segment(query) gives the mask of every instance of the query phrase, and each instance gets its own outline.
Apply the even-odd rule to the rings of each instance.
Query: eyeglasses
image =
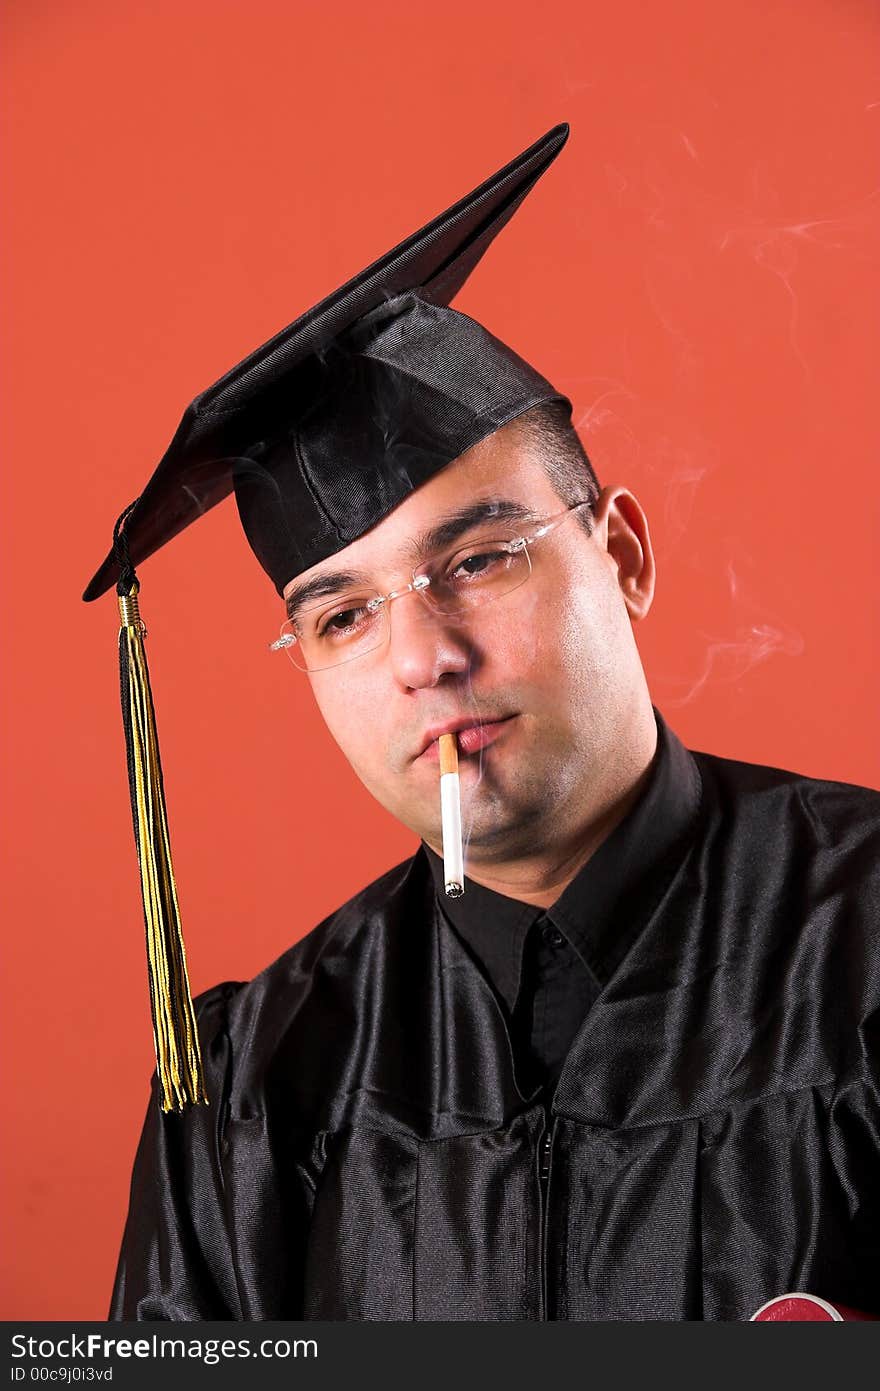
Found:
[[[593,501],[581,501],[559,513],[543,519],[530,534],[515,537],[479,536],[446,551],[415,569],[410,583],[385,595],[371,588],[349,590],[303,610],[282,625],[280,637],[270,644],[270,651],[285,651],[297,669],[309,674],[349,662],[384,645],[390,636],[390,602],[413,592],[435,613],[463,622],[475,610],[523,585],[532,572],[531,548],[582,509],[592,509]]]

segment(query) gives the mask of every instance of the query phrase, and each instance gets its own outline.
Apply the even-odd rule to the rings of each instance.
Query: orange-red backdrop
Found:
[[[569,393],[602,481],[628,481],[648,508],[660,563],[659,598],[640,639],[656,702],[691,746],[843,780],[877,784],[876,525],[878,10],[869,0],[742,0],[734,6],[594,0],[308,4],[287,0],[155,0],[147,7],[102,0],[13,0],[5,17],[6,399],[4,474],[5,975],[3,1116],[7,1237],[2,1317],[104,1317],[151,1064],[141,922],[117,701],[115,601],[82,606],[80,589],[107,548],[114,516],[139,491],[189,398],[271,333],[563,118],[573,126],[569,145],[458,300]],[[370,801],[321,727],[304,682],[265,648],[279,623],[278,601],[242,540],[230,502],[141,569],[144,605],[194,989],[253,974],[374,875],[411,852],[413,838]]]

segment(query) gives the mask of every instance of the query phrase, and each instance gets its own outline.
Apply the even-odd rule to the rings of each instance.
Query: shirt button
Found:
[[[545,942],[550,946],[556,948],[560,947],[564,941],[563,934],[553,926],[549,925],[543,928],[543,934]]]

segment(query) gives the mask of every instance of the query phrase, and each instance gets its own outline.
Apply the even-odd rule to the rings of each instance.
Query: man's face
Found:
[[[531,548],[532,573],[522,586],[473,611],[464,622],[431,610],[416,592],[390,602],[390,637],[383,647],[308,677],[327,727],[364,785],[389,812],[439,851],[441,842],[437,736],[449,728],[472,727],[459,738],[462,821],[468,860],[490,864],[534,851],[536,844],[563,844],[611,804],[618,780],[625,774],[628,733],[644,710],[645,686],[630,623],[651,604],[633,576],[640,543],[618,533],[630,530],[619,507],[621,497],[641,517],[637,504],[622,490],[604,489],[595,510],[596,530],[588,536],[575,515]],[[565,509],[521,427],[515,421],[472,448],[412,494],[373,529],[333,557],[296,577],[284,592],[286,598],[307,580],[345,570],[361,572],[383,594],[403,587],[413,578],[412,540],[475,502],[517,504],[542,519]],[[533,524],[495,526],[503,537],[531,533]],[[459,539],[493,536],[493,523],[485,520]]]

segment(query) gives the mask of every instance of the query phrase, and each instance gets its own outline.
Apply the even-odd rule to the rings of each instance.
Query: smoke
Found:
[[[670,694],[666,695],[663,702],[665,706],[683,706],[692,702],[700,693],[710,680],[717,684],[729,684],[741,680],[751,669],[778,654],[794,657],[801,655],[804,649],[803,638],[795,631],[774,627],[767,623],[739,628],[730,637],[716,637],[702,632],[706,645],[701,668],[695,676],[682,681],[677,694],[673,681]]]
[[[672,708],[692,703],[708,684],[725,685],[739,682],[754,668],[777,656],[796,657],[802,655],[805,645],[802,633],[773,615],[768,615],[732,562],[728,561],[725,572],[731,631],[695,630],[703,648],[697,671],[686,676],[662,678],[663,704]]]
[[[468,793],[467,804],[462,806],[462,844],[464,869],[466,874],[468,870],[468,856],[470,841],[473,829],[473,809],[477,799],[479,788],[483,780],[484,762],[484,749],[478,750],[477,775]],[[476,720],[481,720],[483,715],[479,701],[473,689],[473,662],[469,662],[467,673],[467,685],[466,698],[469,711],[472,711]]]

